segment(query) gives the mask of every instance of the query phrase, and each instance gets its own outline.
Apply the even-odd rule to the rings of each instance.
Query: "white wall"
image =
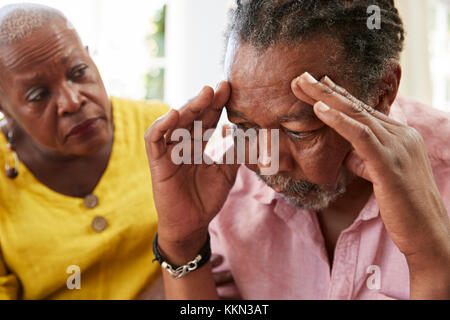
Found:
[[[222,57],[224,49],[224,35],[229,2],[225,0],[169,0],[167,13],[166,48],[166,67],[165,100],[172,108],[178,108],[200,92],[205,85],[215,87],[223,78]]]
[[[403,73],[400,91],[401,94],[409,96],[431,105],[433,101],[432,96],[433,90],[430,69],[430,56],[428,44],[429,43],[428,32],[428,6],[427,1],[421,0],[396,0],[396,4],[402,17],[405,27],[406,32],[405,47],[402,56],[402,63]]]

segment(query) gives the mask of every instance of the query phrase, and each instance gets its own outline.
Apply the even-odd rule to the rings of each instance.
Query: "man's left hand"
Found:
[[[307,72],[292,82],[292,89],[297,98],[314,106],[314,112],[318,118],[352,144],[354,150],[348,155],[345,164],[352,172],[372,183],[382,219],[391,238],[405,256],[410,270],[411,298],[428,299],[450,299],[450,220],[434,179],[430,163],[422,136],[414,129],[398,122],[360,101],[326,77],[319,82]]]

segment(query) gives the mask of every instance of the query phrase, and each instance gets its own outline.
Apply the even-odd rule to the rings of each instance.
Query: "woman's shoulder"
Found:
[[[147,128],[155,121],[159,118],[167,113],[170,109],[167,105],[162,102],[154,100],[155,101],[144,101],[146,100],[139,101],[128,99],[113,97],[111,97],[111,101],[113,109],[114,116],[123,118],[129,125],[131,120],[135,125],[142,125]],[[121,118],[116,120],[122,120]]]
[[[138,101],[127,99],[112,97],[111,100],[113,116],[115,136],[115,143],[114,145],[115,155],[120,155],[120,157],[131,152],[135,154],[145,154],[144,136],[147,131],[154,122],[169,111],[169,107],[163,103],[155,101]],[[147,167],[148,166],[147,162],[143,161]],[[145,155],[143,158],[146,159]]]

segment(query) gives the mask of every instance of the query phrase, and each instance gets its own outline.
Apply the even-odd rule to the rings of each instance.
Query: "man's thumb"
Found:
[[[368,174],[366,166],[363,160],[357,155],[355,151],[352,151],[347,157],[344,162],[346,167],[352,172],[358,176],[368,181],[371,181],[369,174]]]

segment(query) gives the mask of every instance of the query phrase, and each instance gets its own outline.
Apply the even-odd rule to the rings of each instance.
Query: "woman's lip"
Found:
[[[71,130],[67,137],[80,136],[81,136],[90,132],[94,129],[96,128],[97,121],[101,119],[99,118],[94,118],[85,121],[79,125],[78,125]]]

